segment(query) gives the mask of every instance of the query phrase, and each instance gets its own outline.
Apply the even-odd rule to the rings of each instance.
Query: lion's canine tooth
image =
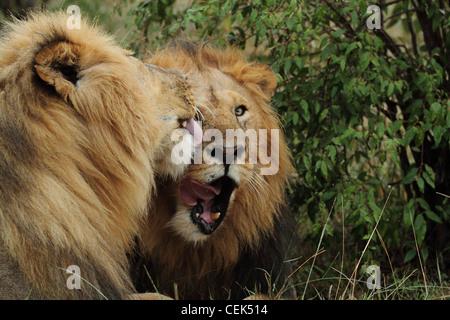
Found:
[[[220,217],[220,212],[216,212],[218,213],[212,213],[210,214],[211,220],[215,221],[216,220]]]

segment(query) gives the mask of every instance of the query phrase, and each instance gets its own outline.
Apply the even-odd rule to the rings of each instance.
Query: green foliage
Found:
[[[124,1],[130,9],[127,15],[130,23],[136,26],[135,42],[129,44],[137,52],[166,43],[170,39],[180,36],[238,46],[260,61],[272,65],[280,85],[271,103],[282,117],[287,138],[294,157],[297,175],[289,193],[290,203],[297,214],[301,226],[311,226],[303,232],[304,239],[317,241],[334,200],[343,198],[342,205],[336,205],[335,221],[326,227],[325,248],[330,248],[343,237],[339,217],[344,216],[346,228],[346,243],[362,250],[380,215],[390,189],[394,188],[378,227],[379,236],[390,252],[395,252],[401,264],[416,257],[416,242],[426,260],[429,250],[446,251],[445,243],[435,240],[442,236],[432,232],[437,225],[449,227],[450,164],[450,69],[449,65],[450,31],[449,6],[447,2],[417,0],[391,1],[381,6],[382,28],[370,30],[365,22],[373,14],[366,11],[371,1],[356,0],[342,1],[262,0],[246,1],[228,0],[224,1],[212,0],[190,1],[188,5],[178,5],[172,0]],[[371,246],[366,254],[370,257],[384,255],[383,246]]]

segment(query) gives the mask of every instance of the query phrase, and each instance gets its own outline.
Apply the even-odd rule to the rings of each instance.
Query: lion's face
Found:
[[[152,113],[150,117],[158,119],[161,125],[158,129],[159,131],[156,136],[161,140],[157,142],[158,148],[155,155],[156,165],[156,174],[164,177],[169,176],[176,179],[186,168],[191,159],[196,145],[201,144],[202,134],[201,129],[193,119],[196,113],[195,100],[192,96],[191,90],[184,76],[180,73],[174,70],[166,69],[150,64],[143,64],[140,60],[129,57],[136,66],[137,72],[136,77],[140,79],[146,96],[145,101]],[[190,151],[182,154],[181,159],[172,159],[172,149],[178,144],[182,144],[183,149]],[[176,132],[176,139],[173,137]]]
[[[254,182],[250,179],[258,179],[258,172],[254,170],[255,164],[251,164],[247,161],[243,164],[237,164],[237,159],[248,159],[248,149],[246,144],[238,144],[226,138],[227,130],[257,128],[260,122],[258,109],[251,97],[240,86],[235,80],[216,70],[211,70],[211,74],[205,77],[200,75],[188,75],[191,81],[198,84],[195,93],[205,105],[200,108],[202,115],[202,129],[206,132],[214,132],[208,129],[217,129],[223,137],[222,143],[209,136],[205,136],[203,144],[202,163],[190,165],[183,179],[178,185],[177,210],[170,224],[186,239],[192,241],[204,240],[217,229],[224,219],[228,208],[232,204],[235,192],[239,192],[239,186]],[[215,79],[211,85],[209,82],[211,77]],[[226,156],[231,156],[231,160],[227,161]],[[205,141],[211,138],[211,141]]]
[[[279,143],[271,137],[271,129],[278,130],[276,117],[272,113],[263,96],[257,94],[247,86],[243,86],[235,77],[216,68],[204,67],[201,71],[182,69],[188,76],[188,80],[191,84],[201,113],[199,118],[204,134],[201,157],[199,152],[176,187],[176,209],[170,220],[169,225],[186,240],[194,242],[204,241],[218,229],[222,223],[227,223],[227,214],[232,214],[235,198],[244,190],[251,190],[252,194],[262,197],[262,190],[269,186],[263,175],[268,164],[278,166],[277,150],[269,149]],[[266,161],[263,165],[261,160],[269,160],[276,164]]]

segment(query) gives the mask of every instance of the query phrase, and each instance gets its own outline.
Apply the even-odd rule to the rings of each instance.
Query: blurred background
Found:
[[[26,9],[43,7],[53,10],[66,10],[69,5],[79,5],[82,14],[95,20],[114,36],[119,44],[133,50],[138,58],[176,38],[181,37],[210,42],[218,46],[232,45],[240,48],[248,58],[269,64],[276,73],[279,86],[271,102],[274,109],[280,114],[297,172],[287,190],[289,203],[297,218],[298,239],[292,243],[293,263],[298,267],[294,275],[299,298],[307,299],[450,299],[449,273],[450,269],[450,54],[450,2],[437,0],[398,0],[379,2],[360,0],[335,1],[271,0],[240,1],[234,0],[144,0],[68,1],[0,0],[0,20],[8,19],[9,15],[23,16]],[[380,266],[381,289],[368,289],[367,266]]]

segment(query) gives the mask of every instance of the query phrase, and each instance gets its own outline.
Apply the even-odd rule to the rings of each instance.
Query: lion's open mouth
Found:
[[[223,220],[226,214],[232,192],[236,186],[232,179],[226,176],[218,179],[208,185],[202,183],[196,180],[187,178],[180,183],[178,187],[181,200],[187,205],[192,206],[191,214],[190,215],[193,223],[197,225],[204,234],[208,235],[215,231]]]

